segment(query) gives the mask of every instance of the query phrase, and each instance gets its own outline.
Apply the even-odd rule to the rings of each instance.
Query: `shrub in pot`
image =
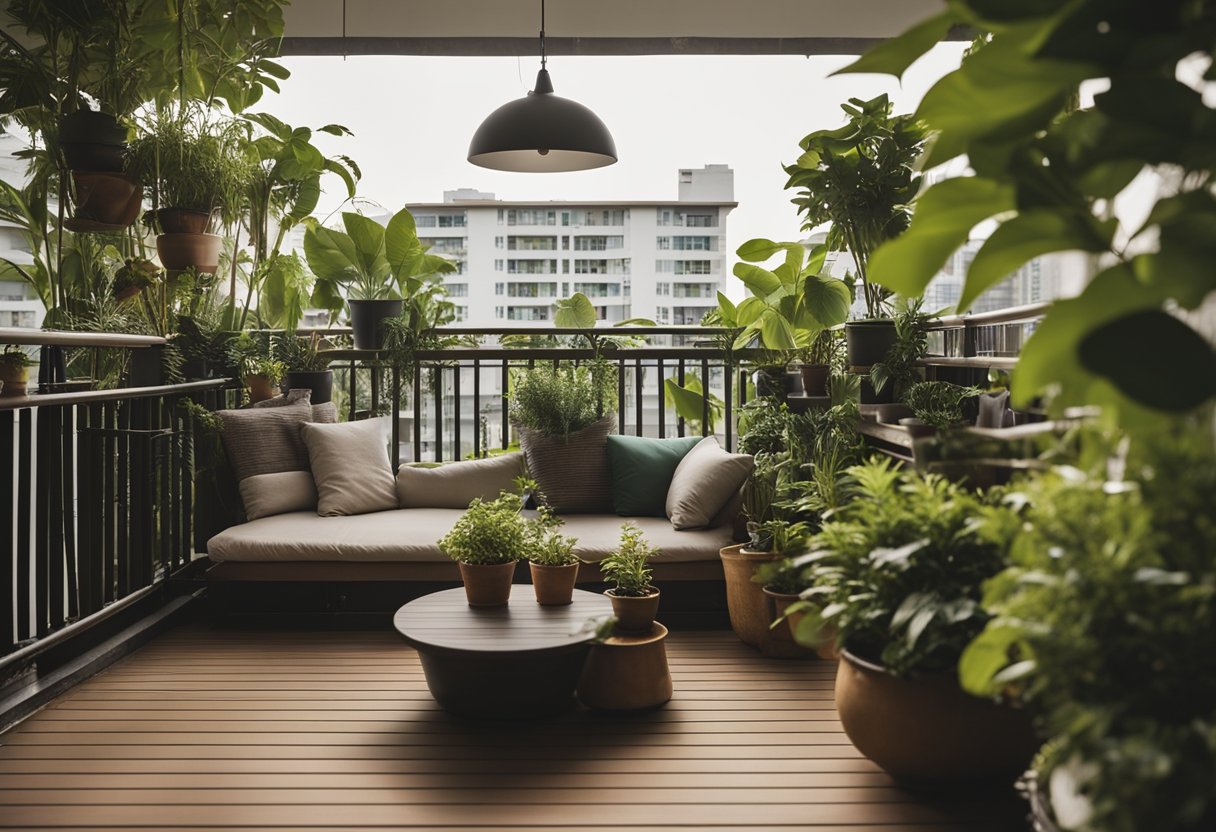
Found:
[[[815,335],[810,345],[801,353],[799,367],[802,380],[804,394],[809,397],[823,397],[828,395],[828,382],[834,368],[839,362],[839,348],[841,344],[840,331],[835,329],[823,329]]]
[[[286,367],[283,362],[274,359],[270,356],[268,343],[247,333],[242,333],[228,341],[228,362],[235,367],[242,381],[248,389],[251,403],[257,403],[274,397],[277,393],[277,389],[286,374]]]
[[[310,268],[317,277],[314,299],[320,298],[332,311],[342,308],[342,292],[346,291],[355,349],[380,350],[385,344],[385,321],[402,315],[403,301],[433,285],[440,275],[454,271],[456,266],[445,258],[427,253],[429,248],[420,242],[412,214],[404,207],[383,226],[357,213],[342,213],[344,231],[326,228],[309,219],[304,239],[304,250]]]
[[[26,396],[28,383],[29,367],[32,362],[27,353],[16,345],[6,345],[0,355],[0,396],[8,397]]]
[[[914,382],[904,391],[903,400],[913,411],[913,416],[899,419],[899,424],[907,428],[914,437],[929,436],[940,430],[946,430],[966,424],[964,406],[970,399],[982,395],[983,391],[974,387],[966,387],[943,381]]]
[[[785,168],[789,177],[785,188],[799,190],[794,201],[803,219],[803,229],[809,231],[827,225],[829,229],[826,244],[831,251],[847,251],[852,255],[868,319],[845,323],[849,366],[869,367],[881,361],[896,337],[889,319],[889,291],[868,279],[868,262],[878,245],[901,234],[909,225],[913,200],[919,190],[921,177],[916,165],[926,140],[926,129],[911,115],[892,115],[892,105],[886,93],[867,101],[852,98],[842,107],[848,119],[843,127],[822,129],[809,134],[800,142],[801,156]]]
[[[272,343],[273,358],[284,366],[284,385],[285,390],[306,388],[311,390],[311,404],[322,404],[332,401],[333,381],[333,371],[328,369],[328,359],[321,351],[322,339],[315,333],[305,337],[290,333],[275,338]]]
[[[543,605],[570,605],[581,562],[573,552],[577,539],[559,534],[562,521],[544,504],[537,509],[537,518],[529,524],[530,539],[528,543],[528,562],[537,603]]]
[[[523,498],[517,494],[503,492],[493,501],[475,499],[449,532],[439,542],[439,548],[459,565],[469,605],[476,607],[502,606],[508,604],[516,563],[528,557],[529,527],[521,513]]]
[[[1194,832],[1216,828],[1216,658],[1216,526],[1216,458],[1209,413],[1186,425],[1159,421],[1152,432],[1134,436],[1109,468],[1104,454],[1090,475],[1065,467],[1014,484],[1009,502],[1018,509],[994,528],[1009,550],[1010,566],[987,584],[983,602],[994,616],[966,650],[959,665],[962,684],[977,695],[1014,694],[1033,712],[1045,743],[1032,768],[1036,810],[1058,829],[1091,832],[1150,829],[1165,832]],[[1108,482],[1108,471],[1124,472]]]
[[[899,471],[886,458],[849,469],[857,494],[834,513],[811,543],[818,554],[804,575],[812,588],[805,593],[821,607],[808,612],[798,632],[816,633],[825,625],[835,628],[842,659],[836,682],[836,702],[845,731],[858,749],[895,777],[917,783],[1007,777],[1011,779],[1024,768],[1034,750],[1033,732],[1025,712],[965,694],[958,684],[955,667],[964,648],[990,618],[981,602],[982,584],[1005,566],[1003,546],[986,536],[978,517],[999,510],[987,496],[972,494],[938,476]]]
[[[851,371],[864,373],[861,398],[863,404],[889,403],[899,400],[910,386],[922,380],[924,375],[918,364],[927,354],[927,332],[928,316],[921,312],[922,299],[902,300],[897,305],[892,324],[895,337],[879,362],[869,365],[851,365]]]
[[[613,586],[604,592],[611,600],[613,612],[617,619],[617,629],[624,632],[646,632],[650,630],[656,616],[660,598],[660,591],[652,585],[651,559],[660,554],[659,550],[645,541],[642,531],[633,523],[627,522],[621,525],[621,535],[619,547],[601,561],[600,568],[605,578]]]

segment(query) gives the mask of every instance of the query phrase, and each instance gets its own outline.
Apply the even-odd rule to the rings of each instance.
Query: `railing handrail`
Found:
[[[980,325],[992,325],[1004,323],[1015,323],[1041,318],[1051,306],[1051,302],[1041,302],[980,313],[943,316],[931,321],[928,327],[932,330],[948,329]]]
[[[0,411],[15,410],[34,407],[76,405],[190,393],[227,386],[232,380],[225,378],[219,378],[184,383],[145,387],[105,389],[45,394],[33,394],[23,397],[0,397]]]
[[[0,327],[0,344],[49,346],[126,348],[155,346],[168,343],[165,337],[119,333],[79,332],[55,330],[45,330],[16,327]]]

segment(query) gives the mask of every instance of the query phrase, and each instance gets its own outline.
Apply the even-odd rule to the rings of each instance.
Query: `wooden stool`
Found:
[[[661,706],[672,698],[673,685],[666,657],[665,642],[668,632],[666,627],[656,621],[648,633],[615,635],[592,646],[577,688],[578,699],[589,708],[618,711],[639,710]]]

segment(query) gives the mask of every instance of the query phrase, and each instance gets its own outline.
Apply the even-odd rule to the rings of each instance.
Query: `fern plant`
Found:
[[[660,554],[660,550],[647,542],[641,530],[633,523],[627,522],[621,525],[621,537],[619,547],[600,562],[600,568],[606,580],[613,584],[613,593],[618,596],[639,597],[649,595],[654,591],[650,561]]]
[[[943,381],[926,381],[912,384],[904,393],[903,400],[913,411],[914,415],[926,424],[943,431],[955,426],[964,420],[963,404],[969,399],[981,395],[983,391],[975,387],[966,387]]]

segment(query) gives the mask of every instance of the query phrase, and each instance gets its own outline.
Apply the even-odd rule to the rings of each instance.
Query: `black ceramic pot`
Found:
[[[348,300],[355,349],[376,350],[383,348],[385,339],[384,324],[386,320],[400,316],[403,304],[402,300]]]
[[[884,361],[889,350],[896,343],[896,333],[893,320],[888,319],[849,321],[845,325],[847,351],[848,366],[868,368]]]
[[[311,404],[322,404],[332,401],[333,381],[333,373],[330,369],[322,371],[289,371],[282,386],[285,391],[293,389],[308,389],[312,391],[310,399]]]

